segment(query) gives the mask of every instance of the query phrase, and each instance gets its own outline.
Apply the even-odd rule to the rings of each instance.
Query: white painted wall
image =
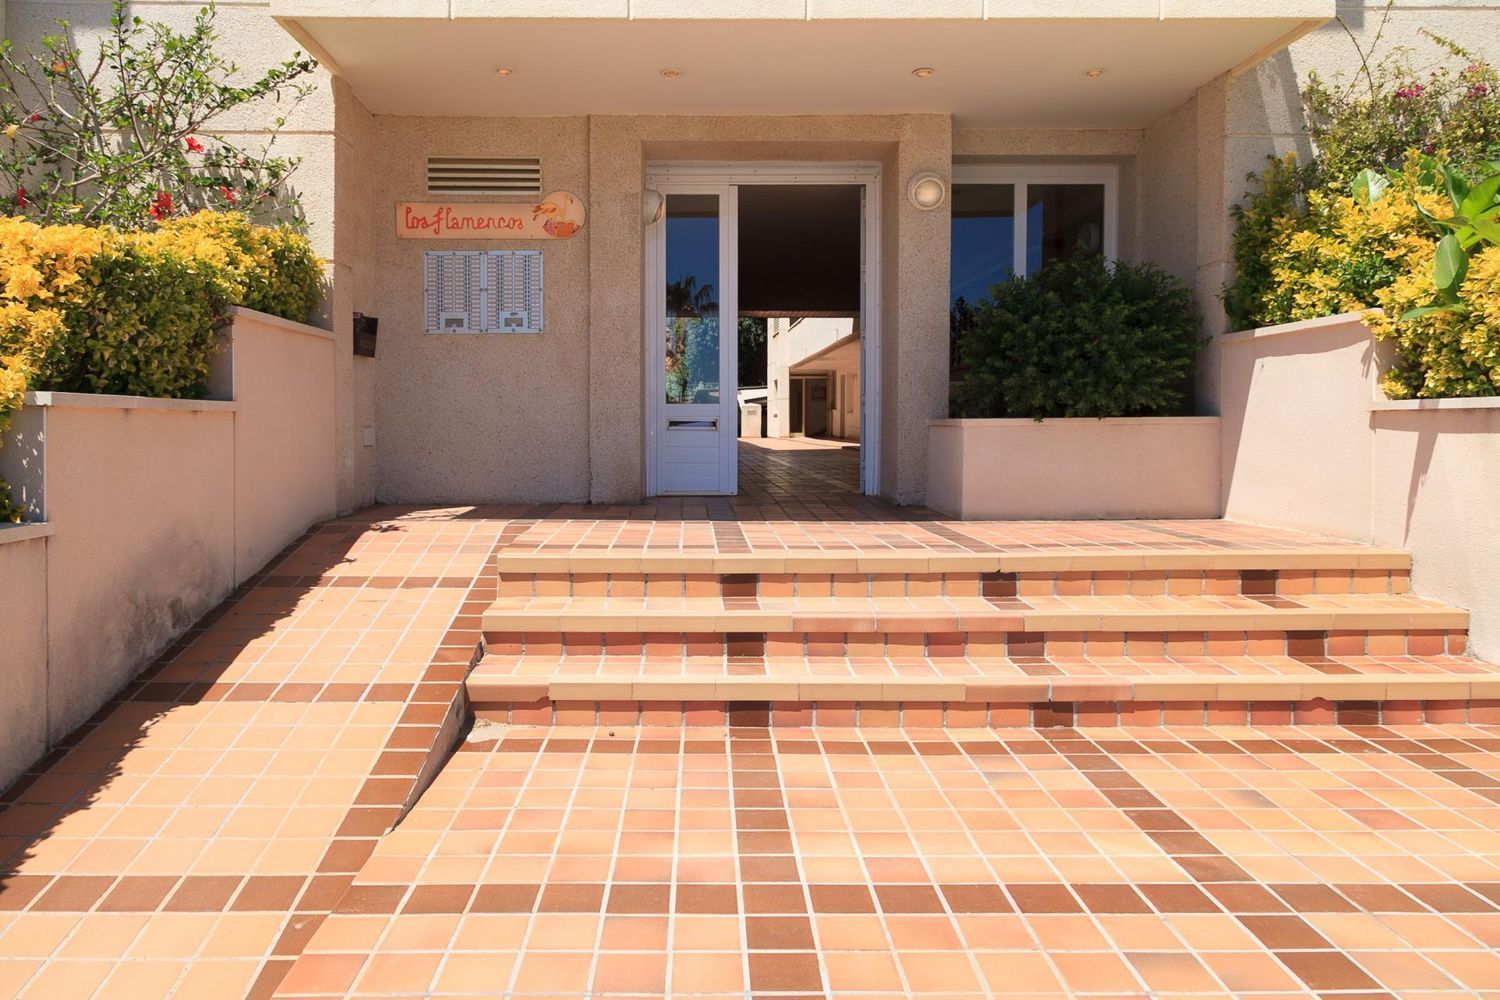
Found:
[[[848,318],[814,318],[792,319],[784,317],[774,317],[767,320],[768,437],[785,437],[791,435],[791,368],[816,353],[850,335],[854,331],[855,320]]]

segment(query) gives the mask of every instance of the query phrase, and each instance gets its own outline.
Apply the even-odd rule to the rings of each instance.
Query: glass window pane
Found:
[[[1013,184],[958,184],[953,187],[951,215],[951,304],[956,306],[960,299],[969,305],[988,296],[989,288],[1012,275],[1014,259],[1015,194]]]
[[[717,195],[670,194],[666,196],[666,263],[665,396],[668,403],[718,403],[720,396],[720,340],[718,296],[719,266],[719,200]]]
[[[1046,262],[1079,252],[1092,255],[1103,253],[1104,199],[1104,184],[1027,184],[1026,239],[1027,273],[1034,273]]]

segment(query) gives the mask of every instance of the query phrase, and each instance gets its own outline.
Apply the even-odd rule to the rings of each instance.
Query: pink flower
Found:
[[[1412,99],[1420,96],[1424,93],[1425,89],[1423,85],[1419,83],[1414,83],[1406,87],[1401,88],[1395,91],[1395,97],[1399,99]]]
[[[24,207],[30,205],[26,190],[23,186],[18,188],[15,198],[15,202],[19,207]]]
[[[219,190],[221,194],[230,205],[235,205],[237,202],[237,198],[233,190],[226,186],[220,186]]]
[[[194,136],[188,136],[185,140],[186,147],[189,152],[196,153],[204,153],[204,147]]]
[[[28,123],[35,123],[41,120],[42,116],[41,112],[33,112],[28,118]]]

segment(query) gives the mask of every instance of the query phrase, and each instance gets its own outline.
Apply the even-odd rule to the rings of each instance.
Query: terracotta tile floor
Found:
[[[1500,729],[1459,727],[1247,729],[953,731],[482,729],[473,733],[399,829],[385,839],[281,986],[287,996],[809,996],[1500,996]]]
[[[1497,991],[1497,733],[1457,726],[1387,735],[1287,729],[1278,743],[1258,732],[1152,731],[1096,742],[1034,738],[1019,731],[951,736],[792,732],[682,733],[548,734],[469,743],[389,837],[443,736],[496,589],[492,558],[497,549],[838,550],[1295,547],[1304,536],[1222,523],[953,525],[863,498],[820,498],[810,519],[795,504],[681,500],[630,508],[377,508],[315,529],[227,601],[0,798],[0,997],[267,997],[281,984],[287,994],[553,993],[768,993],[1075,992],[1322,995],[1361,988],[1425,997]]]
[[[0,995],[65,1000],[97,996],[128,998],[265,996],[344,889],[409,795],[459,689],[478,638],[477,609],[464,607],[465,598],[493,592],[493,552],[510,522],[448,517],[375,524],[366,518],[331,523],[313,531],[196,627],[132,685],[5,793],[0,814]]]
[[[860,448],[858,443],[806,438],[740,438],[738,444],[739,489],[742,497],[756,500],[782,498],[794,500],[813,494],[858,496],[860,489]]]
[[[506,549],[511,554],[594,555],[638,552],[651,555],[680,553],[847,554],[1067,553],[1266,550],[1370,551],[1365,545],[1293,531],[1224,521],[1066,521],[954,522],[923,508],[894,508],[874,498],[852,497],[848,506],[826,508],[826,518],[808,518],[783,507],[746,507],[732,498],[665,498],[642,507],[603,508],[579,506],[558,506],[531,525]]]

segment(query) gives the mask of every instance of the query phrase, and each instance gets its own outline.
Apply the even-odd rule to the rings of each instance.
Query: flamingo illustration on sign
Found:
[[[554,238],[569,238],[582,228],[584,217],[582,202],[572,194],[565,192],[554,192],[545,196],[543,200],[533,207],[533,221],[544,219],[543,229]]]

